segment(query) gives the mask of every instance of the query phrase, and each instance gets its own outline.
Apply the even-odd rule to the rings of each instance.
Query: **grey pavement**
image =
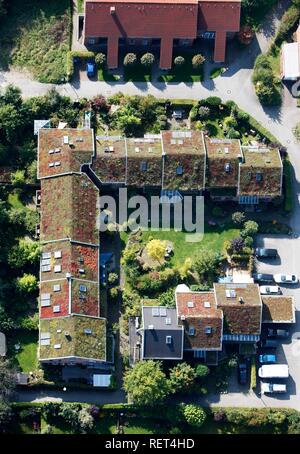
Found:
[[[281,141],[287,148],[294,170],[293,184],[295,205],[290,221],[293,230],[300,235],[300,208],[299,204],[300,192],[300,161],[299,157],[300,147],[293,136],[292,129],[300,119],[299,112],[295,100],[285,86],[282,107],[264,109],[259,103],[255,94],[251,81],[253,63],[258,53],[266,51],[282,14],[290,1],[283,0],[266,21],[256,39],[239,58],[231,62],[228,70],[220,78],[192,84],[186,83],[175,84],[153,83],[118,83],[94,82],[80,79],[72,83],[56,86],[59,92],[74,99],[81,97],[90,98],[100,93],[106,97],[120,91],[128,95],[138,94],[142,95],[151,94],[159,98],[188,98],[197,100],[213,95],[220,96],[224,101],[232,99],[244,110],[249,113]],[[291,375],[290,384],[291,393],[279,398],[267,397],[260,398],[253,393],[231,393],[219,395],[210,395],[206,398],[196,399],[201,403],[208,403],[212,405],[235,406],[279,406],[292,407],[300,410],[300,355],[295,354],[299,340],[295,339],[289,344],[284,344],[281,354],[289,363]],[[300,274],[300,238],[285,238],[259,237],[259,241],[266,246],[273,245],[278,248],[281,258],[281,262],[274,265],[268,265],[260,264],[259,270],[271,272],[275,270]],[[125,397],[121,390],[113,393],[107,392],[57,392],[21,391],[18,396],[19,400],[28,401],[49,398],[57,398],[68,401],[95,402],[99,403],[123,401]],[[20,87],[25,98],[44,94],[55,85],[49,84],[42,84],[32,80],[28,74],[13,70],[9,72],[0,72],[0,88],[10,83]],[[300,310],[300,288],[285,290],[295,296],[297,309]],[[295,331],[300,331],[300,321],[298,316]]]

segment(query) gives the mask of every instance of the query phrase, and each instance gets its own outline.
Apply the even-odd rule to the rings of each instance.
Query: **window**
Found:
[[[231,167],[230,163],[226,163],[224,167],[226,173],[229,173],[231,169]]]
[[[230,289],[226,289],[226,298],[234,298],[236,297],[236,293],[235,290]]]
[[[143,171],[147,171],[147,162],[142,162],[140,166],[140,170]]]
[[[88,38],[88,44],[93,45],[96,43],[96,39],[94,38]]]
[[[212,328],[210,326],[206,326],[205,329],[205,334],[211,334],[212,332]]]
[[[56,313],[60,312],[60,305],[55,305],[53,308],[53,312]]]
[[[261,182],[262,180],[262,174],[263,173],[260,172],[256,173],[256,180],[257,182]]]
[[[61,265],[55,265],[54,268],[54,273],[57,273],[61,272]]]
[[[59,259],[63,256],[62,255],[61,251],[55,251],[54,253],[54,257],[55,259]]]
[[[49,272],[51,270],[51,266],[49,265],[44,265],[41,267],[41,271],[44,272]]]
[[[176,174],[178,175],[182,175],[183,174],[183,170],[182,166],[178,166],[176,170]]]
[[[210,308],[211,306],[210,302],[204,302],[204,307],[206,308]]]
[[[42,259],[50,259],[51,257],[51,253],[50,252],[48,253],[49,252],[44,252],[42,255]]]
[[[172,336],[166,336],[166,344],[169,345],[172,343]]]
[[[81,268],[80,267],[79,272],[80,274],[84,274],[85,272],[85,270]]]
[[[61,348],[61,344],[55,344],[54,347],[54,349],[60,349]]]
[[[195,334],[195,328],[193,327],[189,327],[189,336],[194,336]]]
[[[42,293],[41,296],[41,307],[47,307],[51,305],[50,301],[51,297],[50,293]]]
[[[171,318],[166,318],[165,321],[166,326],[167,325],[171,325]]]
[[[59,292],[61,289],[61,285],[60,284],[57,284],[53,285],[53,291],[55,292]]]
[[[86,329],[84,330],[85,334],[90,335],[92,334],[92,330],[90,329]]]
[[[155,307],[153,307],[152,310],[152,316],[159,316],[159,308]]]
[[[144,46],[148,46],[149,44],[149,39],[142,39],[142,45]]]
[[[167,315],[167,311],[166,307],[161,307],[160,306],[159,311],[160,316],[165,316]]]
[[[194,302],[193,301],[189,301],[187,304],[188,308],[193,308],[194,306]]]
[[[84,285],[80,285],[79,288],[80,291],[83,292],[87,292],[87,287]]]

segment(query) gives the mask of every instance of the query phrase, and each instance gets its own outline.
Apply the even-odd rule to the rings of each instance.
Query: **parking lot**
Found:
[[[299,315],[300,305],[300,284],[296,285],[280,285],[283,295],[289,295],[294,296],[296,313],[296,323],[292,325],[274,325],[274,327],[285,328],[290,329],[291,335],[290,339],[283,341],[276,350],[277,362],[283,364],[288,364],[289,368],[290,376],[287,380],[276,380],[287,384],[287,393],[283,394],[269,395],[263,395],[262,398],[265,404],[269,406],[274,405],[278,406],[278,402],[282,405],[290,406],[300,409],[300,319]],[[300,240],[296,238],[276,235],[265,236],[259,235],[256,244],[259,247],[274,248],[278,250],[279,258],[274,260],[257,260],[256,265],[257,272],[274,274],[278,273],[289,274],[299,274],[300,246]],[[275,351],[268,349],[270,354]]]

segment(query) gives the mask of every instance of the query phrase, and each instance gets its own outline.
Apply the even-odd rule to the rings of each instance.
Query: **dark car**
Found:
[[[94,77],[96,72],[96,67],[94,62],[88,62],[86,66],[87,76],[90,77]]]
[[[241,385],[245,385],[247,382],[247,365],[244,363],[239,363],[238,366],[238,380]]]
[[[255,250],[255,254],[257,258],[277,258],[278,256],[277,250],[275,249],[260,248],[256,248]]]
[[[273,282],[273,276],[272,274],[256,273],[252,275],[255,282],[265,282],[270,283],[268,282]]]
[[[269,348],[276,349],[278,347],[279,343],[277,340],[273,339],[264,339],[266,340],[261,340],[261,344],[260,342],[261,347],[265,348]]]
[[[289,331],[285,329],[279,329],[269,328],[268,331],[268,337],[281,338],[288,338],[290,335]]]

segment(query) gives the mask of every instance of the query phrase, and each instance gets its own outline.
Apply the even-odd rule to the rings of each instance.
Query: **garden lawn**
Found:
[[[180,83],[181,82],[201,82],[203,79],[203,72],[204,64],[198,70],[193,68],[192,63],[192,59],[194,54],[187,52],[182,52],[179,54],[185,58],[185,64],[181,67],[176,68],[173,64],[172,69],[161,75],[158,79],[158,81],[167,83],[170,82]],[[179,55],[175,53],[174,58]]]
[[[152,69],[143,67],[140,63],[133,67],[135,68],[125,68],[124,66],[124,81],[127,82],[151,82],[152,78]]]
[[[84,0],[77,0],[77,12],[79,13],[83,13],[84,11]]]
[[[12,208],[19,209],[24,208],[24,206],[22,202],[18,193],[13,192],[8,195],[8,202],[11,206]]]
[[[71,2],[68,0],[24,0],[11,0],[8,4],[8,12],[1,26],[1,31],[0,46],[2,50],[0,57],[0,66],[4,67],[13,66],[29,70],[35,78],[41,82],[48,83],[61,83],[66,75],[66,56],[71,44],[71,27],[72,23],[71,14]]]
[[[202,241],[197,243],[192,243],[186,242],[185,232],[177,231],[173,230],[169,231],[147,231],[143,232],[142,241],[147,244],[149,237],[162,240],[163,241],[169,241],[173,243],[174,253],[169,263],[172,265],[181,265],[184,263],[185,259],[189,257],[194,260],[196,259],[197,255],[201,249],[207,249],[222,253],[224,241],[231,240],[239,235],[239,230],[235,228],[221,229],[217,227],[211,227],[206,225],[204,237]],[[122,240],[126,242],[128,237],[128,233],[122,232],[121,236]]]
[[[110,74],[107,70],[106,68],[99,68],[98,71],[98,81],[114,82],[120,80],[120,76],[118,75]]]
[[[20,350],[15,354],[15,364],[20,367],[21,371],[27,373],[36,370],[38,367],[37,352],[38,340],[38,336],[37,332],[31,331],[23,332],[17,332],[14,338],[14,344],[19,342],[21,346]]]
[[[211,73],[210,74],[210,79],[213,79],[218,77],[223,74],[226,70],[227,69],[223,67],[220,67],[212,69]]]

